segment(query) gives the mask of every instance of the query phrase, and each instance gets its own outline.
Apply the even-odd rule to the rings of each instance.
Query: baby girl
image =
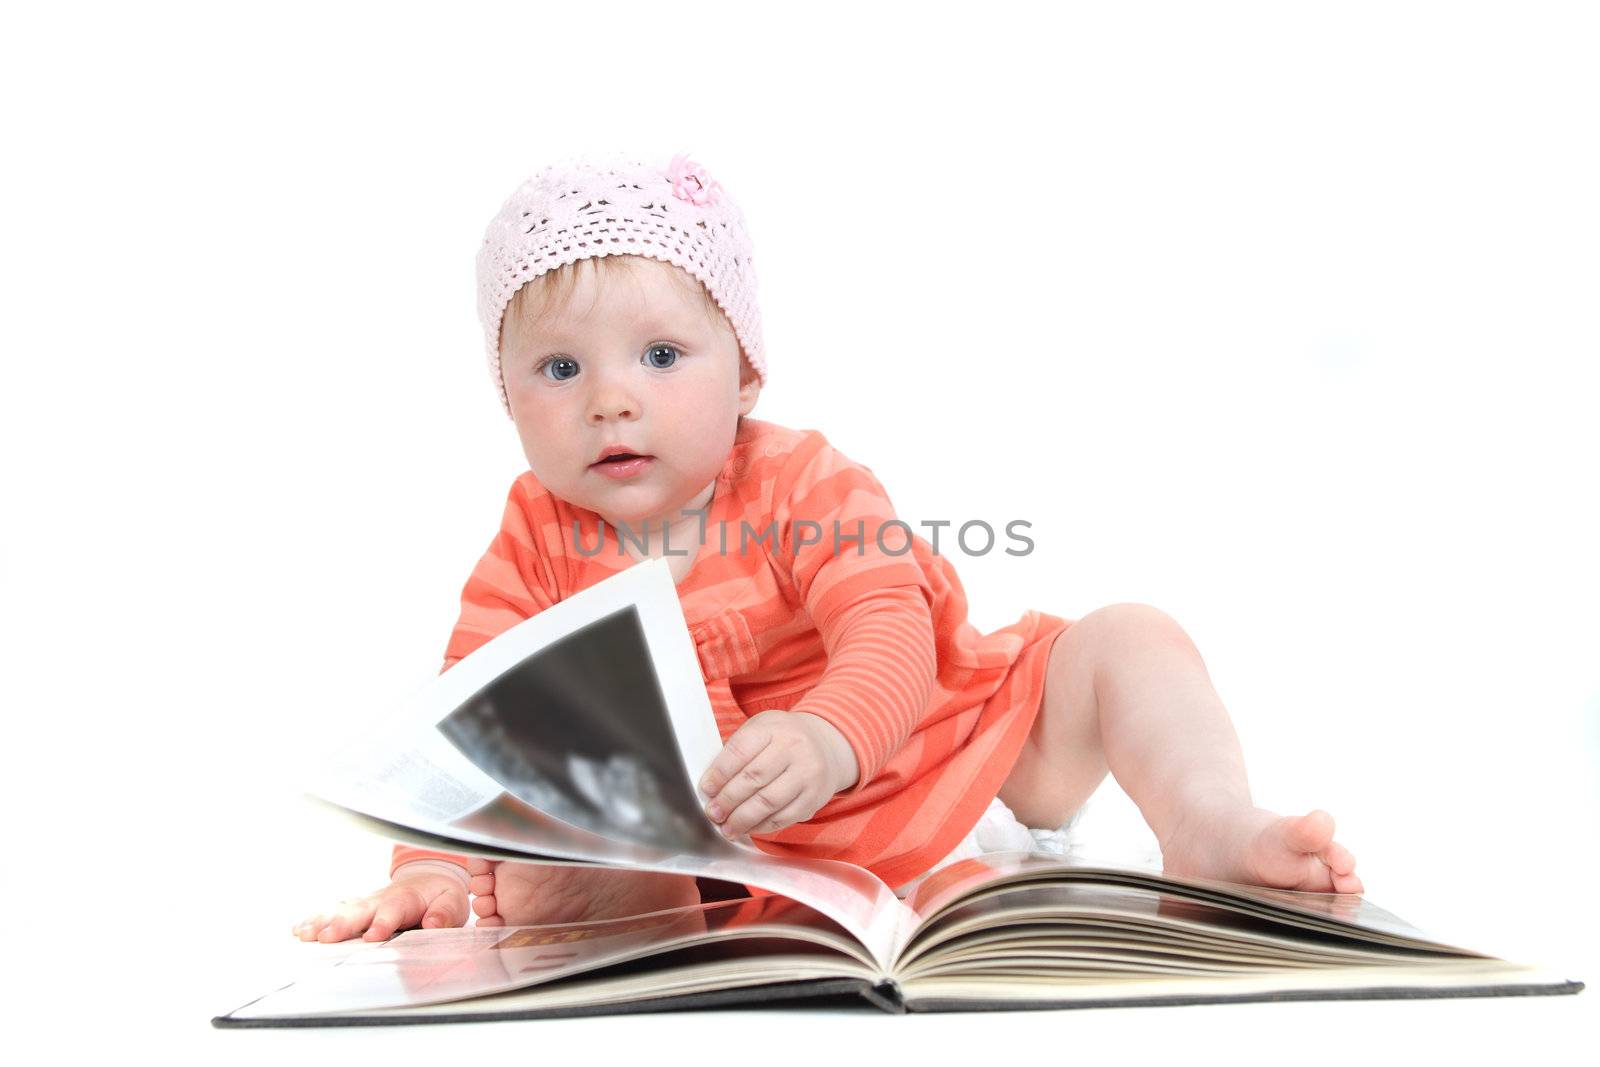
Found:
[[[547,168],[518,188],[491,224],[478,258],[479,303],[494,386],[517,431],[529,469],[513,482],[499,531],[467,581],[443,670],[519,621],[645,557],[667,559],[700,659],[724,747],[699,781],[708,817],[728,835],[774,855],[847,860],[899,888],[941,866],[998,800],[1030,828],[1055,829],[1067,821],[1110,771],[1155,832],[1166,872],[1312,891],[1359,893],[1363,887],[1325,812],[1285,817],[1253,805],[1238,740],[1195,646],[1175,621],[1148,605],[1115,603],[1072,621],[1036,611],[988,635],[968,623],[965,595],[949,560],[897,518],[878,480],[816,433],[749,418],[767,378],[750,238],[742,214],[723,186],[681,155],[666,165],[622,158],[573,160]],[[396,846],[388,885],[295,926],[301,940],[385,939],[406,927],[462,926],[474,911],[481,926],[622,916],[700,902],[697,879],[674,874],[487,861]]]

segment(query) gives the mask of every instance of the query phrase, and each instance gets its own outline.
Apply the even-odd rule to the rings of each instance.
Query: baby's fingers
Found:
[[[350,902],[342,902],[333,910],[319,913],[303,921],[292,930],[296,937],[304,941],[314,941],[323,940],[322,933],[334,927],[340,920]],[[337,940],[336,937],[328,940]]]
[[[723,814],[738,806],[753,788],[770,780],[770,776],[754,783],[737,783],[742,772],[748,777],[748,766],[766,750],[771,740],[771,729],[768,723],[752,717],[734,732],[701,777],[698,789],[710,800],[721,800]],[[712,819],[720,821],[719,817],[714,815]]]
[[[425,929],[463,926],[468,919],[468,894],[464,892],[455,892],[447,891],[439,894],[428,904],[419,925]]]
[[[756,831],[756,827],[770,820],[781,818],[784,814],[795,815],[793,802],[803,794],[800,774],[786,768],[728,814],[721,827],[723,834],[730,838]],[[772,827],[785,826],[800,820],[797,816]]]
[[[341,941],[366,928],[371,918],[372,908],[370,898],[355,898],[341,902],[335,911],[320,914],[299,924],[293,932],[302,940],[329,943]]]
[[[362,939],[368,941],[385,941],[398,930],[416,925],[423,910],[423,902],[419,895],[411,892],[397,893],[390,892],[384,895],[373,912],[370,923]]]
[[[332,919],[332,914],[320,913],[304,920],[293,928],[292,932],[295,936],[304,941],[315,941],[320,930]]]

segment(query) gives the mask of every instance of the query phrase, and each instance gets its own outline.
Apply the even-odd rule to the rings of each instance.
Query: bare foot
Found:
[[[1258,807],[1232,805],[1191,811],[1161,843],[1165,873],[1314,892],[1363,893],[1362,880],[1354,873],[1355,857],[1333,838],[1334,819],[1319,809],[1302,816],[1282,816]]]
[[[487,873],[474,873],[469,887],[475,898],[471,904],[479,926],[525,925],[623,917],[697,904],[702,901],[693,875],[546,864],[528,864],[506,861],[495,863]]]

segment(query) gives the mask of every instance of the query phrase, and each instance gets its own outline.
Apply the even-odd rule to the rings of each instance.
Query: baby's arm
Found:
[[[864,789],[904,742],[928,705],[936,669],[931,613],[919,589],[887,588],[841,613],[822,631],[829,662],[820,681],[788,711],[772,710],[754,715],[734,733],[703,776],[699,787],[709,799],[707,814],[729,836],[750,833],[771,833],[809,818],[836,794]]]
[[[913,586],[881,588],[832,617],[826,626],[819,626],[829,662],[820,680],[791,710],[821,717],[845,739],[858,765],[859,775],[844,790],[854,794],[871,782],[908,737],[927,709],[937,671],[935,635],[931,611],[922,590]]]
[[[797,592],[818,629],[829,661],[818,683],[789,710],[758,713],[735,731],[703,777],[700,788],[711,800],[706,812],[728,834],[769,833],[809,818],[838,792],[858,792],[872,782],[927,712],[937,672],[936,640],[929,582],[909,547],[897,555],[883,549],[902,540],[899,534],[879,532],[895,519],[892,505],[872,474],[826,445],[812,451],[798,474],[779,475],[774,515],[781,533],[778,550],[793,560],[789,570]],[[830,530],[837,528],[850,538],[859,523],[861,552],[852,541],[834,542]],[[805,524],[830,532],[819,539],[797,533]],[[829,759],[828,752],[848,749],[849,759]],[[830,767],[853,764],[853,769],[835,776]]]

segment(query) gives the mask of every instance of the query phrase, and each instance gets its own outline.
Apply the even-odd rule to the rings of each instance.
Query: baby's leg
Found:
[[[478,926],[523,925],[570,922],[625,917],[701,903],[696,877],[655,872],[561,865],[499,862],[487,873],[474,874],[469,885]]]
[[[1314,891],[1362,892],[1353,856],[1333,839],[1333,819],[1322,811],[1286,818],[1252,805],[1238,738],[1192,642],[1172,618],[1144,604],[1118,604],[1087,614],[1057,638],[1051,650],[1042,705],[1029,738],[998,796],[1029,826],[1047,828],[1060,825],[1089,797],[1109,769],[1138,807],[1160,843],[1166,872]]]

